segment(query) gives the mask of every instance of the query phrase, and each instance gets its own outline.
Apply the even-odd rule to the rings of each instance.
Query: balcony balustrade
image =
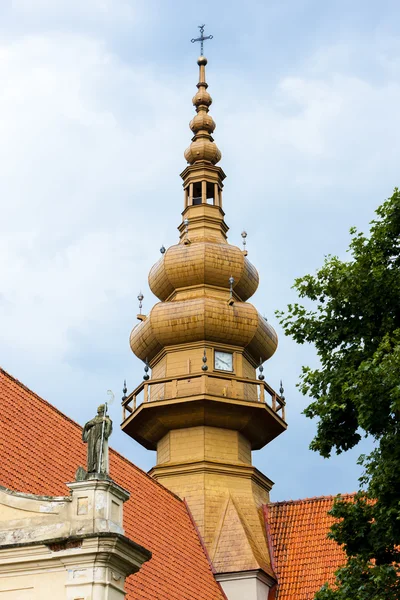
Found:
[[[189,398],[206,396],[253,402],[262,402],[266,404],[285,421],[285,400],[280,396],[264,381],[254,380],[215,373],[201,373],[192,374],[166,378],[152,379],[143,382],[122,401],[122,415],[123,421],[133,413],[141,403],[180,400]]]

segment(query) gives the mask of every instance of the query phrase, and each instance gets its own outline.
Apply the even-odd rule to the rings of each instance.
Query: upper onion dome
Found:
[[[191,145],[187,149],[184,154],[186,161],[192,165],[199,161],[204,161],[212,163],[214,165],[220,161],[221,157],[221,153],[214,141],[211,135],[215,128],[215,122],[208,113],[212,100],[210,95],[207,90],[208,85],[205,79],[205,67],[208,61],[204,56],[200,56],[198,60],[199,70],[199,83],[197,84],[198,90],[192,100],[196,110],[197,114],[190,122],[190,127],[194,134]]]
[[[228,290],[230,286],[229,281],[230,276],[234,278],[233,291],[244,302],[253,295],[257,289],[259,281],[258,272],[238,247],[224,243],[208,242],[193,243],[189,245],[180,244],[170,247],[163,256],[152,268],[149,274],[149,285],[151,290],[159,299],[164,301],[176,290],[193,286],[202,285],[214,286]]]
[[[212,103],[212,99],[206,88],[208,87],[208,83],[204,83],[204,86],[200,87],[198,92],[195,95],[192,100],[193,104],[196,108],[196,110],[200,109],[201,106],[209,107]],[[198,86],[201,84],[197,84]]]

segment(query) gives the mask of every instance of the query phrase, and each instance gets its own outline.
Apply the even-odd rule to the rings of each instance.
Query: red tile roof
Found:
[[[312,600],[315,594],[325,582],[334,583],[334,572],[345,563],[345,552],[333,541],[327,538],[327,533],[334,519],[327,514],[333,504],[334,496],[326,496],[293,501],[273,503],[264,506],[264,513],[274,570],[278,580],[278,585],[276,593],[276,600]],[[343,499],[351,499],[353,495],[344,495]]]
[[[127,600],[225,600],[225,596],[213,576],[211,567],[184,502],[171,493],[118,453],[110,450],[110,474],[117,483],[130,491],[131,497],[124,506],[124,524],[126,535],[152,552],[152,559],[146,563],[138,573],[127,580]],[[86,448],[81,439],[81,427],[5,372],[0,368],[0,485],[19,491],[47,495],[64,495],[68,493],[65,482],[73,481],[76,468],[86,463]]]

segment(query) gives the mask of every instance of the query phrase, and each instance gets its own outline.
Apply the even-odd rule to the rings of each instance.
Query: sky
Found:
[[[119,431],[121,412],[119,402],[125,377],[130,391],[142,381],[143,365],[129,349],[129,334],[136,321],[139,291],[144,292],[143,310],[147,314],[156,300],[148,289],[147,273],[160,256],[158,248],[176,243],[184,201],[179,173],[186,167],[183,152],[190,142],[191,99],[196,90],[198,49],[190,42],[202,22],[213,39],[206,44],[207,78],[214,102],[210,111],[217,125],[214,138],[222,152],[221,165],[225,172],[224,204],[230,243],[241,245],[241,231],[246,228],[249,257],[260,273],[260,286],[251,301],[278,331],[279,350],[264,366],[266,379],[277,390],[282,378],[287,402],[288,431],[253,456],[254,464],[275,482],[271,498],[279,500],[355,491],[360,473],[356,457],[371,446],[368,440],[352,451],[327,460],[308,450],[317,425],[301,414],[309,401],[296,390],[302,365],[318,365],[314,349],[286,339],[273,313],[297,298],[291,287],[295,278],[316,271],[328,253],[346,258],[350,226],[366,231],[377,207],[399,185],[400,127],[400,40],[398,36],[400,5],[395,1],[375,1],[259,0],[203,0],[200,4],[168,0],[0,0],[0,366],[82,425],[95,414],[97,405],[108,399],[107,389],[117,397],[109,412],[115,423],[112,445],[146,471],[153,466],[156,457]]]

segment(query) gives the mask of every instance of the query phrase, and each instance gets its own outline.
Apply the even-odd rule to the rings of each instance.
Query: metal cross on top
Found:
[[[205,36],[203,35],[204,33],[205,24],[198,26],[200,30],[200,37],[191,39],[191,43],[200,42],[201,46],[201,56],[203,56],[203,44],[205,40],[213,39],[213,35]]]

